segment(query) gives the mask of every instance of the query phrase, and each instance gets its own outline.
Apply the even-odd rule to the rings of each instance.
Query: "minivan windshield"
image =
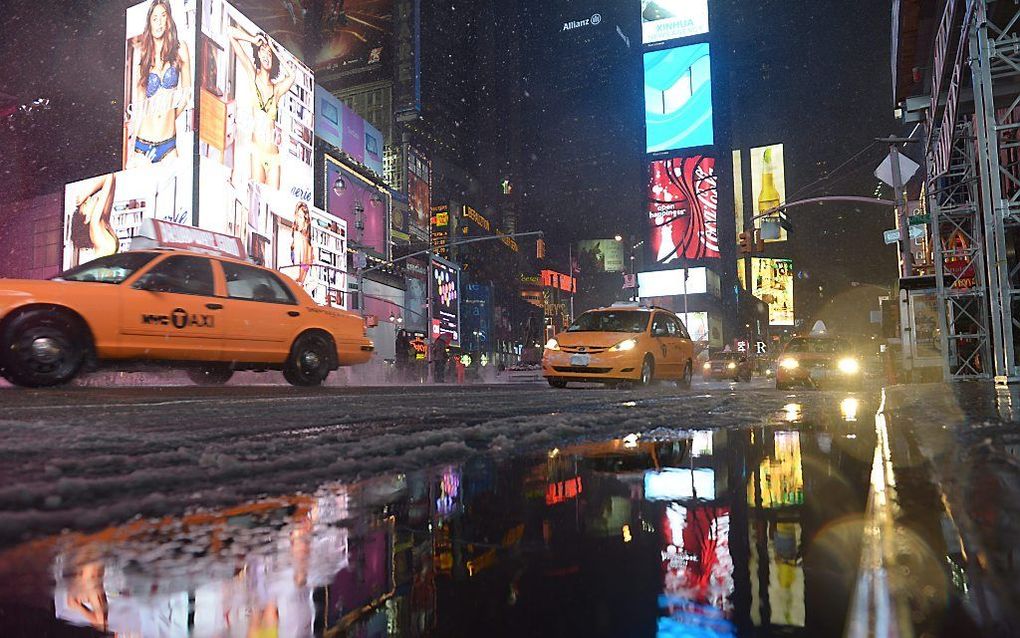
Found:
[[[849,343],[840,339],[810,338],[797,338],[790,341],[785,352],[794,353],[835,354],[849,350]]]
[[[608,332],[641,333],[647,328],[650,314],[646,312],[634,311],[601,311],[586,313],[577,318],[569,328],[567,332]]]

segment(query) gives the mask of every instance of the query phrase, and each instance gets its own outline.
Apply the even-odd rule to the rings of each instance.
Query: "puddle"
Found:
[[[0,633],[6,636],[138,635],[143,636],[340,636],[581,635],[585,636],[840,635],[858,557],[852,528],[864,508],[874,439],[873,408],[862,401],[814,414],[790,403],[765,427],[727,430],[657,428],[652,433],[550,449],[540,454],[502,459],[485,458],[409,474],[394,474],[356,483],[327,485],[315,492],[157,521],[139,520],[92,535],[67,534],[14,547],[0,553]]]

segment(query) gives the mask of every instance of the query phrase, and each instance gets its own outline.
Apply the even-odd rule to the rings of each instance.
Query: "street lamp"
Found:
[[[333,185],[333,191],[336,195],[340,196],[346,191],[347,187],[346,181],[344,180],[342,175],[338,175]]]

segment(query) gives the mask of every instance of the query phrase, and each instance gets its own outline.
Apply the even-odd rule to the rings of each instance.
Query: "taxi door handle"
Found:
[[[292,317],[296,317],[300,316],[300,312],[291,310],[293,311],[288,311],[288,316]]]
[[[223,308],[223,305],[218,303],[209,303],[205,304],[206,308],[212,310],[218,310]]]

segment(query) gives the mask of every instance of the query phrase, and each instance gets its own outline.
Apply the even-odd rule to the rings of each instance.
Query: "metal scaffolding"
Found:
[[[1020,382],[1017,354],[1020,349],[1020,205],[1020,34],[1020,5],[1002,0],[945,0],[937,34],[932,63],[930,106],[927,111],[926,161],[927,165],[926,193],[931,222],[945,378],[949,380],[992,378],[1002,382]],[[967,75],[973,88],[973,112],[960,102]]]
[[[981,218],[978,205],[978,178],[975,157],[975,139],[970,122],[956,124],[945,174],[928,181],[926,186],[932,230],[937,289],[942,352],[947,354],[944,358],[944,377],[953,380],[985,378],[984,363],[989,360],[990,342],[988,318],[987,289],[984,274],[985,256]]]
[[[1014,243],[1020,221],[1020,142],[1017,137],[1020,132],[1020,39],[1016,31],[1020,17],[1020,7],[1016,3],[991,0],[973,0],[973,19],[969,36],[971,71],[975,102],[975,124],[981,186],[981,206],[984,213],[989,301],[993,338],[993,373],[997,381],[1013,382],[1020,381],[1017,357],[1017,340],[1020,335],[1019,311],[1020,291],[1020,263],[1017,259]]]

